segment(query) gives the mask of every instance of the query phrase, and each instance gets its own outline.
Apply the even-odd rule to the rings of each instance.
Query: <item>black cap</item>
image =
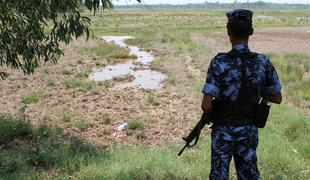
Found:
[[[236,9],[226,13],[226,15],[228,19],[228,23],[242,22],[247,22],[252,23],[253,12],[249,10],[243,9]]]
[[[229,29],[229,32],[237,38],[243,39],[247,38],[253,34],[253,30],[252,23],[253,12],[249,10],[241,9],[236,9],[226,13],[226,15],[228,19],[227,25],[227,29]]]

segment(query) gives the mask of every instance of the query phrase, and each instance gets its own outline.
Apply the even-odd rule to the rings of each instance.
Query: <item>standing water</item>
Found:
[[[162,82],[166,77],[165,75],[159,72],[151,70],[150,67],[151,62],[154,60],[154,56],[148,52],[140,50],[137,46],[128,46],[130,55],[135,55],[138,57],[137,60],[132,60],[128,62],[114,65],[109,65],[101,69],[97,69],[90,75],[90,79],[97,81],[111,80],[115,77],[123,76],[127,75],[131,75],[135,78],[132,82],[128,82],[116,85],[115,88],[130,88],[128,87],[134,88],[153,89],[157,89],[162,88]],[[131,36],[104,36],[101,38],[107,42],[113,42],[117,45],[121,47],[128,47],[124,41],[130,39],[135,39]]]

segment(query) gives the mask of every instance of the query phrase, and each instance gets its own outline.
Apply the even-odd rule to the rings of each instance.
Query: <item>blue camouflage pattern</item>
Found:
[[[252,126],[246,126],[238,128],[223,127],[217,126],[212,129],[211,138],[212,138],[211,151],[211,171],[209,177],[212,180],[221,180],[228,179],[229,175],[229,165],[233,156],[234,160],[238,179],[247,180],[254,180],[259,179],[259,172],[257,166],[257,162],[256,149],[258,145],[258,131],[256,127]],[[227,136],[231,136],[236,140],[227,140]]]
[[[207,74],[206,83],[202,91],[203,93],[211,95],[215,97],[221,101],[234,101],[237,99],[239,90],[241,85],[241,59],[237,58],[233,59],[227,56],[226,53],[219,53],[211,62]],[[267,56],[262,54],[258,54],[257,58],[248,59],[246,74],[248,80],[248,84],[253,87],[256,88],[257,92],[262,93],[259,95],[272,95],[281,92],[281,85],[279,80],[278,75],[273,65]],[[250,52],[248,46],[244,45],[237,45],[231,50],[238,52]],[[261,98],[255,94],[256,96],[256,102]]]
[[[248,125],[246,126],[237,127],[231,126],[218,126],[212,127],[212,132],[211,136],[212,140],[211,155],[211,171],[209,177],[211,179],[228,179],[229,171],[229,166],[232,156],[234,158],[238,179],[252,179],[254,180],[259,178],[259,172],[257,166],[257,161],[256,150],[258,143],[258,130],[256,126],[252,125]],[[241,83],[241,59],[229,56],[225,53],[219,53],[211,62],[207,74],[206,82],[203,88],[202,93],[213,96],[221,101],[228,101],[233,102],[237,99]],[[259,53],[258,56],[253,58],[247,59],[247,65],[246,72],[247,80],[247,85],[253,89],[252,100],[258,103],[262,95],[272,95],[281,92],[281,85],[276,71],[268,56]],[[250,52],[249,46],[244,45],[235,45],[232,50],[240,53],[245,52]]]

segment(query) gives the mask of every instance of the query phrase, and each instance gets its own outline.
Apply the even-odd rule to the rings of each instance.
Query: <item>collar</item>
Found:
[[[243,44],[238,44],[236,45],[231,49],[238,52],[249,52],[250,50],[248,46]]]

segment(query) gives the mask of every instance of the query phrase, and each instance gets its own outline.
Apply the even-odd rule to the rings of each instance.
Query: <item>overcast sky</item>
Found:
[[[206,0],[145,0],[143,1],[147,4],[179,4],[196,3],[204,3]],[[310,4],[310,0],[262,0],[265,2],[284,3],[297,3]],[[207,0],[209,2],[214,2],[227,3],[231,3],[235,1],[233,0]],[[126,0],[113,0],[114,4],[117,5],[126,5]],[[136,0],[127,0],[127,3],[130,4],[136,4]],[[237,2],[247,2],[247,0],[237,0]],[[248,0],[251,2],[255,2],[259,0],[257,0]]]

